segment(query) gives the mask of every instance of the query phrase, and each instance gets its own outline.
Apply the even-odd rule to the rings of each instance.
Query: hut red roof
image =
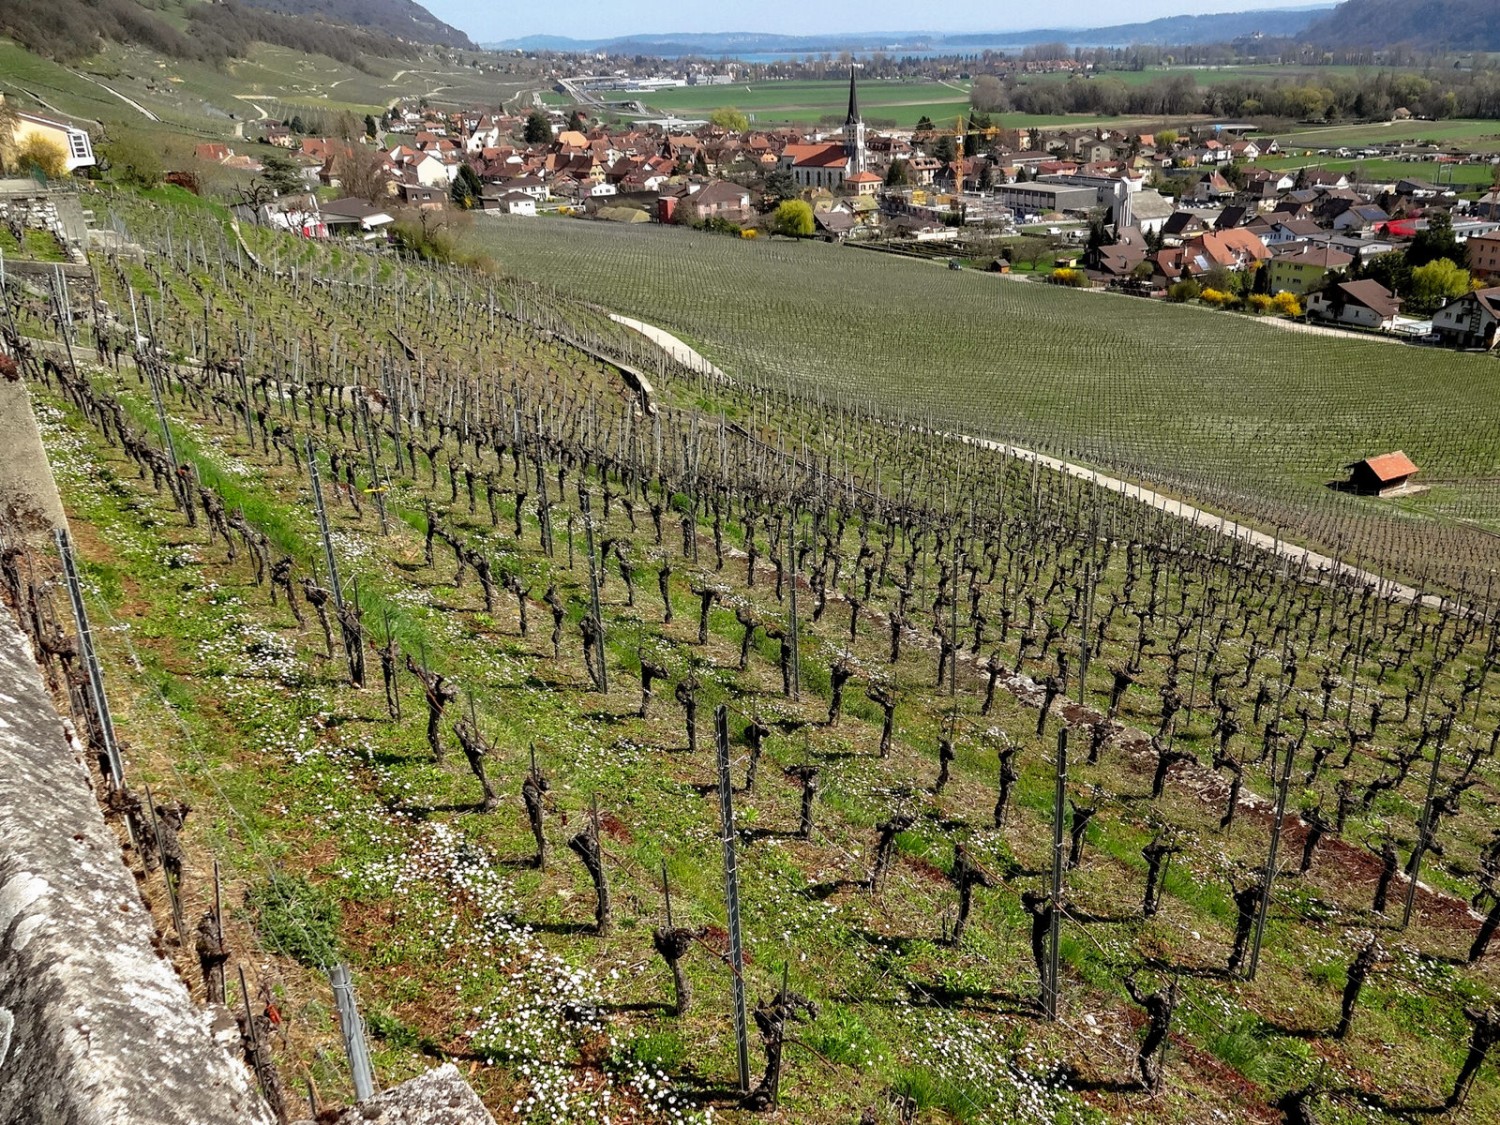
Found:
[[[1416,473],[1419,468],[1400,450],[1366,459],[1362,462],[1373,475],[1382,483],[1392,482]]]

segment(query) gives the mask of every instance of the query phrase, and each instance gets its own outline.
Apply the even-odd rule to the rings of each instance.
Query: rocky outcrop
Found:
[[[494,1120],[454,1065],[448,1063],[373,1096],[357,1106],[351,1107],[334,1119],[334,1125],[495,1125]],[[297,1125],[313,1125],[310,1121]]]

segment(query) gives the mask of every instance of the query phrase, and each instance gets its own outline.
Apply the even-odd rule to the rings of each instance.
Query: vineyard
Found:
[[[1500,372],[1492,359],[1290,332],[1242,317],[1030,284],[816,244],[744,244],[686,231],[497,219],[476,229],[486,248],[509,272],[670,330],[695,343],[715,364],[747,383],[1036,448],[1178,493],[1336,555],[1390,569],[1423,586],[1483,592],[1496,563],[1500,510],[1500,407],[1488,388]],[[1430,490],[1401,500],[1374,502],[1330,490],[1352,461],[1399,447],[1415,459]]]
[[[6,285],[0,329],[32,396],[69,516],[122,749],[117,763],[75,664],[57,561],[4,523],[3,590],[100,762],[95,786],[122,839],[171,843],[132,851],[168,952],[199,996],[277,1012],[255,1072],[286,1118],[352,1097],[323,968],[352,966],[380,1084],[456,1059],[500,1122],[1367,1122],[1495,1120],[1500,849],[1496,844],[1499,631],[1480,606],[1422,605],[1318,574],[1068,475],[941,435],[956,426],[1137,467],[1296,519],[1374,560],[1373,546],[1480,549],[1427,510],[1401,523],[1313,496],[1329,440],[1392,440],[1397,420],[1352,394],[1367,379],[1416,390],[1403,443],[1426,469],[1479,475],[1484,442],[1441,426],[1494,409],[1415,351],[1338,344],[1218,321],[1223,363],[1186,365],[1208,321],[1100,298],[1074,313],[1050,291],[802,246],[712,244],[721,273],[657,248],[537,224],[496,226],[499,257],[519,271],[534,228],[552,235],[556,290],[229,227],[210,206],[93,199],[93,211],[146,250],[143,260],[96,258],[97,289]],[[707,379],[560,289],[681,329],[742,383]],[[1274,441],[1287,460],[1250,491],[1225,454]],[[1301,378],[1326,415],[1299,421],[1279,395]],[[1021,374],[1096,351],[1112,373]],[[856,330],[885,315],[886,358]],[[902,311],[891,294],[921,286],[930,308]],[[1379,375],[1337,376],[1344,355]],[[900,427],[894,355],[909,391]],[[1191,417],[1217,394],[1216,423]],[[866,283],[834,280],[852,259]]]

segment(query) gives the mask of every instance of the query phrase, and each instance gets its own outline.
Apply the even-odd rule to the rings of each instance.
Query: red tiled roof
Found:
[[[1365,459],[1362,463],[1382,484],[1409,476],[1417,472],[1419,468],[1400,450]]]

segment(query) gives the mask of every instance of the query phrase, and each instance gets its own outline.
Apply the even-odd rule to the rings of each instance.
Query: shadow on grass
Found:
[[[797,892],[803,897],[812,901],[823,902],[846,889],[870,889],[867,881],[840,878],[810,885]]]

